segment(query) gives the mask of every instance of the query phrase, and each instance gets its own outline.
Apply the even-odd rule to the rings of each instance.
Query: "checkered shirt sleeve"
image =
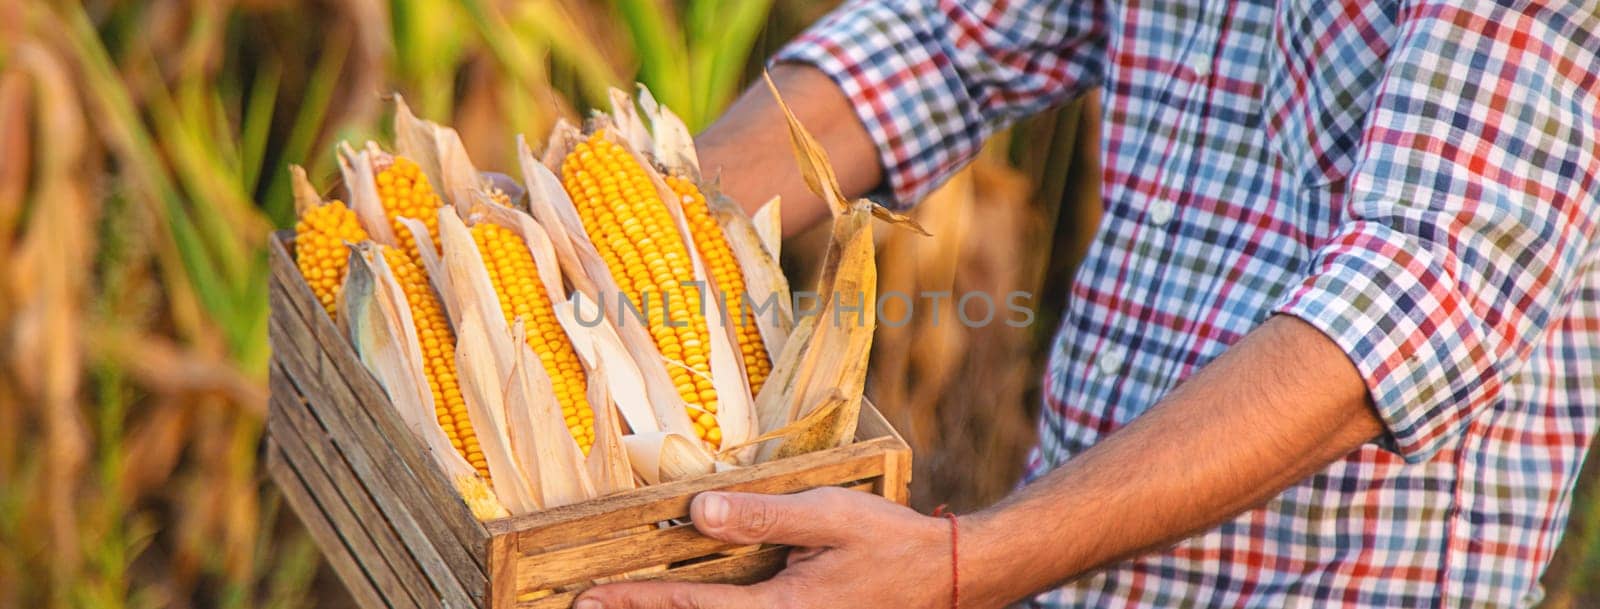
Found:
[[[1530,4],[1533,18],[1488,24],[1480,13],[1439,2],[1423,2],[1403,8],[1401,36],[1391,51],[1373,112],[1369,112],[1351,181],[1350,220],[1316,253],[1311,274],[1277,309],[1309,321],[1339,344],[1360,370],[1389,433],[1385,442],[1409,461],[1418,463],[1459,436],[1475,413],[1493,404],[1550,321],[1561,316],[1571,301],[1581,265],[1595,245],[1600,212],[1596,180],[1600,178],[1600,61],[1587,25]]]
[[[1034,114],[1099,83],[1104,57],[1104,20],[1099,3],[1064,0],[1045,2],[926,0],[870,1],[854,0],[834,11],[779,53],[773,61],[813,64],[831,77],[854,103],[857,115],[879,147],[888,187],[886,204],[902,209],[920,200],[973,157],[990,135],[1020,118]]]

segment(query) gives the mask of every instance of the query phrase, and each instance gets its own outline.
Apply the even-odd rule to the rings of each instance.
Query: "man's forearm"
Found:
[[[1316,329],[1293,317],[1274,317],[1175,390],[1156,407],[1056,471],[996,507],[966,519],[960,558],[964,584],[976,598],[1020,598],[1108,564],[1177,542],[1259,504],[1353,450],[1383,431],[1359,374],[1342,351]]]
[[[752,213],[775,194],[782,197],[782,216],[786,237],[818,223],[830,213],[821,200],[807,189],[794,158],[784,115],[765,85],[759,83],[745,92],[718,121],[696,138],[702,169],[708,176],[719,179],[723,191]],[[829,155],[846,196],[859,196],[874,188],[883,178],[876,145],[857,117],[848,98],[827,75],[811,66],[785,64],[774,67],[770,74],[788,104]]]

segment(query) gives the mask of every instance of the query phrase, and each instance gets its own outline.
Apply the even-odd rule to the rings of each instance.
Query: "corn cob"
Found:
[[[488,467],[469,419],[456,375],[455,336],[447,322],[441,305],[421,267],[403,252],[391,247],[384,247],[384,258],[393,271],[395,279],[404,292],[415,325],[418,343],[422,352],[424,370],[433,399],[438,422],[453,446],[486,481],[490,479]]]
[[[433,249],[438,250],[438,225],[437,210],[444,202],[433,190],[429,180],[414,161],[406,157],[396,156],[389,162],[374,161],[379,198],[386,217],[404,252],[414,260],[418,259],[418,250],[412,232],[399,222],[400,218],[412,218],[421,222],[426,227]]]
[[[736,328],[738,341],[752,393],[758,393],[771,371],[771,361],[752,314],[742,305],[746,290],[744,276],[721,227],[711,215],[705,196],[693,182],[677,176],[668,176],[665,181],[679,197],[696,247],[716,284],[724,294],[726,310],[739,312]]]
[[[515,232],[501,225],[480,222],[471,228],[472,235],[484,259],[503,312],[509,323],[520,317],[525,322],[527,344],[539,358],[553,385],[567,428],[586,456],[594,441],[594,414],[587,398],[587,379],[569,338],[554,315],[551,299],[540,280],[531,252]]]
[[[296,264],[329,316],[335,316],[336,304],[348,266],[349,253],[344,243],[368,240],[366,232],[361,228],[355,213],[339,200],[307,209],[297,221],[295,242]]]
[[[688,250],[665,204],[641,165],[621,146],[606,139],[603,129],[575,147],[562,164],[563,184],[576,203],[583,226],[627,298],[646,311],[649,333],[668,364],[668,373],[679,395],[684,399],[688,415],[700,440],[719,448],[723,434],[716,418],[718,399],[710,378],[709,337],[701,306],[701,296],[691,283],[695,280]]]

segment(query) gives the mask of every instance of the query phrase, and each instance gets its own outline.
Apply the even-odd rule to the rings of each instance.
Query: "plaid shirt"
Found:
[[[1184,378],[1276,312],[1301,317],[1338,342],[1363,375],[1388,433],[1266,503],[1173,548],[1120,564],[1036,599],[1040,607],[1523,607],[1541,598],[1538,578],[1560,539],[1576,474],[1600,419],[1600,200],[1600,11],[1591,3],[1529,0],[1147,1],[899,0],[851,3],[823,20],[777,58],[817,65],[840,84],[881,149],[894,204],[915,202],[973,156],[986,137],[1010,123],[1099,85],[1104,98],[1104,222],[1071,291],[1044,382],[1045,407],[1029,477],[1041,476],[1141,414]]]

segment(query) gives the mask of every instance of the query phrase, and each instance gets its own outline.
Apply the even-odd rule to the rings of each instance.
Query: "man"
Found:
[[[803,120],[829,150],[848,194],[878,191],[894,207],[911,204],[968,160],[991,132],[1097,85],[1105,98],[1104,221],[1072,290],[1045,379],[1046,402],[1028,485],[993,509],[960,517],[954,547],[950,523],[849,492],[816,491],[793,496],[703,495],[692,506],[698,528],[723,540],[799,545],[786,571],[760,585],[626,584],[592,590],[578,608],[951,608],[987,609],[1030,597],[1039,607],[1526,607],[1540,599],[1538,579],[1560,538],[1576,473],[1600,418],[1600,200],[1600,8],[1581,2],[1397,0],[1174,2],[902,0],[852,3],[827,18],[776,58],[774,75]],[[778,190],[790,229],[813,223],[826,214],[795,173],[781,119],[767,94],[755,90],[702,136],[703,160],[739,199],[758,202]]]

